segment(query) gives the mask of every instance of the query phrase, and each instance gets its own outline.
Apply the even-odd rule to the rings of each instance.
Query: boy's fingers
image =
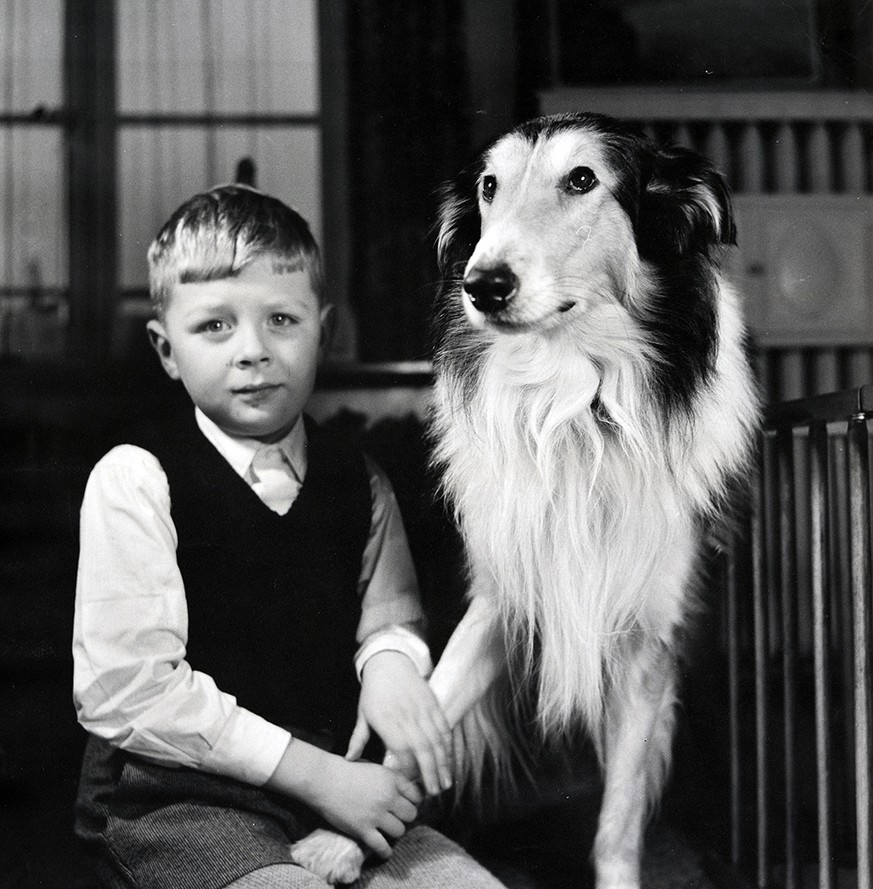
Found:
[[[359,714],[356,724],[350,739],[348,749],[345,755],[345,760],[357,760],[362,754],[370,735],[370,731],[369,726],[365,718]]]
[[[418,811],[417,806],[402,796],[397,802],[393,808],[393,814],[404,823],[411,823],[417,817]]]
[[[387,859],[391,857],[392,851],[391,846],[385,837],[377,830],[372,830],[361,837],[365,845],[382,858]]]
[[[423,795],[417,784],[410,781],[404,781],[398,785],[398,790],[404,797],[417,807],[423,800]]]
[[[406,825],[402,820],[392,813],[387,813],[383,819],[379,826],[382,833],[395,840],[403,836],[406,830]]]

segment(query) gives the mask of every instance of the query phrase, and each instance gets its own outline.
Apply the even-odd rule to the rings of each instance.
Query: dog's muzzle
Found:
[[[507,265],[499,265],[489,268],[482,268],[474,267],[468,271],[463,280],[463,289],[469,296],[472,304],[476,309],[484,314],[495,314],[505,310],[517,291],[519,281],[517,277]]]

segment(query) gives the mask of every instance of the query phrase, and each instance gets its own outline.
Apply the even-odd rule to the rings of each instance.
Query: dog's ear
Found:
[[[437,255],[440,272],[444,281],[450,281],[460,276],[480,237],[481,221],[478,206],[478,182],[481,171],[481,163],[464,168],[453,180],[443,186],[440,193],[440,205],[437,229]]]
[[[638,220],[638,249],[642,257],[654,260],[697,253],[709,256],[718,247],[735,243],[736,234],[729,193],[723,178],[708,160],[695,152],[677,145],[666,148],[655,148],[650,156],[651,166],[643,184]]]

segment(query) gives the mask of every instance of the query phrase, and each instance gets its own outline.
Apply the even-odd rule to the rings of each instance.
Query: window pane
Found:
[[[65,228],[62,135],[59,127],[14,121],[0,127],[0,287],[33,289],[65,286],[67,282],[67,240]],[[0,0],[2,23],[0,30],[0,100],[3,112],[10,114],[28,114],[38,107],[57,108],[61,102],[63,0]]]
[[[288,203],[308,219],[316,237],[321,241],[320,136],[318,127],[256,127],[224,126],[217,130],[200,127],[164,127],[157,129],[130,126],[121,129],[119,136],[119,158],[120,282],[123,290],[147,288],[146,250],[157,231],[179,204],[196,192],[233,179],[239,159],[250,157],[255,161],[258,186]]]
[[[49,108],[61,106],[62,101],[62,52],[63,0],[0,0],[0,73],[0,106],[4,112],[31,112],[40,105]]]
[[[58,128],[19,125],[0,128],[0,153],[5,169],[0,183],[0,279],[3,287],[22,288],[65,287],[67,282],[67,244],[62,165],[63,155],[62,136]]]
[[[314,114],[318,113],[317,0],[149,0],[119,0],[117,9],[118,103],[120,113],[177,113]]]

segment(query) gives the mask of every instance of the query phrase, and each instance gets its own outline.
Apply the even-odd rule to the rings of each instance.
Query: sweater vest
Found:
[[[285,516],[271,511],[202,434],[191,415],[188,427],[160,437],[148,435],[141,445],[157,457],[169,481],[172,518],[178,535],[177,560],[183,579],[188,612],[187,660],[193,668],[212,677],[220,689],[236,696],[238,704],[279,725],[318,734],[344,750],[355,721],[359,687],[353,666],[360,612],[359,578],[372,515],[371,487],[362,456],[330,438],[307,417],[307,473],[297,498]]]

